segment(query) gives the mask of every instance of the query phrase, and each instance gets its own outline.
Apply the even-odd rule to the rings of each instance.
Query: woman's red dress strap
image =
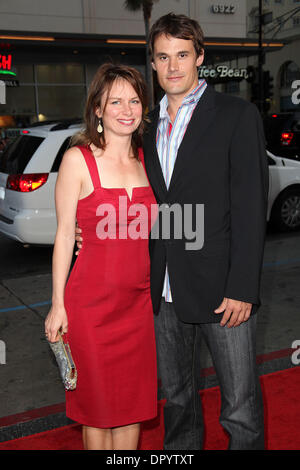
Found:
[[[94,189],[100,188],[101,184],[97,165],[96,160],[92,152],[88,146],[78,146],[84,157],[86,163],[93,183]]]

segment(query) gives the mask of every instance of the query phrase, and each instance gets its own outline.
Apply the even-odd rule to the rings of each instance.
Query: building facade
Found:
[[[293,103],[291,98],[293,91],[292,85],[296,80],[300,80],[300,0],[263,0],[263,12],[266,16],[267,20],[263,28],[265,39],[269,40],[273,39],[286,42],[284,48],[273,53],[266,53],[265,60],[264,69],[269,71],[274,81],[274,95],[271,101],[271,111],[276,112],[281,112],[290,111],[296,108],[299,109],[299,105]],[[257,1],[253,0],[248,0],[247,8],[248,14],[248,21],[247,28],[249,37],[257,35]]]
[[[145,73],[145,42],[143,17],[141,11],[133,13],[124,9],[124,0],[53,0],[49,2],[45,0],[1,0],[0,5],[0,78],[6,82],[6,104],[0,104],[0,127],[7,125],[24,126],[36,121],[55,119],[81,117],[89,84],[97,68],[104,62],[111,61],[132,65]],[[254,33],[249,36],[249,21],[250,3],[245,0],[234,0],[217,3],[213,0],[162,0],[154,4],[152,15],[152,22],[162,15],[172,11],[178,14],[183,13],[199,21],[203,29],[205,37],[205,62],[199,73],[209,81],[218,89],[250,99],[249,83],[247,75],[247,67],[255,63],[257,51],[257,40]],[[281,51],[283,41],[271,39],[266,42],[266,51]]]

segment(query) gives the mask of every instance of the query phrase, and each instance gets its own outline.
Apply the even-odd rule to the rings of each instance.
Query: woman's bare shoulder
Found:
[[[82,153],[79,147],[75,146],[70,148],[64,153],[61,165],[63,165],[63,167],[72,168],[72,169],[81,168],[84,166],[84,158]]]

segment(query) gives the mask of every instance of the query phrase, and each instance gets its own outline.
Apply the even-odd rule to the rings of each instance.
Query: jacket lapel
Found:
[[[149,126],[147,134],[144,136],[145,162],[147,173],[154,191],[158,194],[161,200],[165,200],[166,196],[176,188],[176,183],[187,163],[187,158],[194,150],[195,145],[200,141],[201,137],[212,122],[216,114],[215,93],[213,88],[208,84],[194,111],[183,138],[178,151],[170,183],[169,188],[167,189],[156,147],[156,137],[159,114],[159,105],[152,111],[150,116],[151,122]]]
[[[169,193],[174,190],[179,177],[187,164],[187,158],[194,150],[195,145],[201,141],[201,137],[212,122],[216,114],[215,93],[214,89],[209,84],[200,99],[194,111],[183,138],[178,151],[169,187],[168,191]]]
[[[151,181],[151,184],[156,193],[160,195],[161,199],[163,199],[167,192],[167,189],[161,166],[157,150],[156,144],[156,140],[157,128],[159,116],[159,106],[154,109],[150,117],[151,121],[147,137],[144,140],[144,148],[146,145],[145,153],[147,157],[145,161],[146,166],[148,175]]]

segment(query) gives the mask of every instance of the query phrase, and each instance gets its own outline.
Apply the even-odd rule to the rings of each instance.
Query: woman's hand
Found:
[[[58,341],[58,331],[61,327],[62,334],[67,333],[68,327],[68,321],[66,311],[64,307],[54,307],[52,306],[46,318],[45,323],[45,333],[47,338],[49,342],[54,342]]]
[[[77,248],[78,248],[76,252],[75,251],[75,255],[78,255],[82,247],[82,243],[83,239],[81,236],[81,232],[82,232],[80,228],[79,228],[77,224],[76,223],[75,234],[75,239],[77,243]]]

